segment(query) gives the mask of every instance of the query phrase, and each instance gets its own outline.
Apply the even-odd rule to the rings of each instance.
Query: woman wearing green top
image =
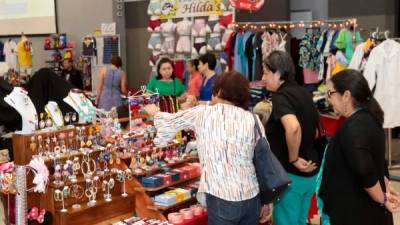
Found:
[[[168,58],[162,58],[159,62],[157,66],[157,76],[152,76],[147,86],[148,91],[157,92],[162,96],[177,96],[179,102],[185,101],[186,97],[186,88],[179,79],[176,78],[174,72],[174,65],[172,61]]]

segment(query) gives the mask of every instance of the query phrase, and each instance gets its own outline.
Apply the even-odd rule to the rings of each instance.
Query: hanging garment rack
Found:
[[[240,29],[240,28],[263,29],[269,28],[282,29],[308,28],[328,27],[337,28],[342,28],[347,27],[352,25],[357,28],[357,18],[348,18],[350,19],[332,20],[324,20],[302,21],[275,21],[253,22],[233,22],[232,24],[233,28]]]

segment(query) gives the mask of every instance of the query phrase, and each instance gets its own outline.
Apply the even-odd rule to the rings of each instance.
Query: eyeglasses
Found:
[[[339,92],[335,91],[328,90],[327,93],[327,94],[329,98],[334,94]]]

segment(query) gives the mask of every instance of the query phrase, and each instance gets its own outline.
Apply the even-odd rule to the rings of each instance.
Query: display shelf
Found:
[[[68,126],[57,130],[42,130],[33,132],[29,134],[24,134],[14,133],[12,137],[13,149],[18,149],[18,153],[14,153],[14,163],[17,165],[24,165],[28,164],[34,155],[29,146],[30,144],[30,138],[33,136],[44,135],[44,137],[57,135],[62,132],[68,132],[73,131],[76,129],[72,126]]]
[[[127,197],[113,196],[112,201],[108,202],[102,199],[97,200],[96,205],[90,207],[85,204],[82,204],[80,209],[68,209],[68,213],[64,213],[59,211],[56,212],[56,219],[55,224],[60,225],[74,225],[93,224],[100,223],[113,218],[126,215],[135,211],[135,204],[134,206],[135,199],[133,195]]]
[[[192,197],[188,199],[181,202],[179,202],[176,204],[169,206],[156,205],[158,204],[156,202],[155,205],[157,209],[162,211],[166,211],[182,206],[187,204],[190,203],[197,201],[196,198],[197,197]]]
[[[200,176],[197,176],[193,177],[190,178],[184,179],[174,182],[170,183],[171,184],[161,186],[156,188],[144,188],[145,191],[150,192],[156,192],[161,190],[164,189],[177,185],[190,181],[196,179],[200,178]]]
[[[172,167],[189,162],[196,161],[200,160],[197,158],[199,157],[190,157],[183,160],[177,162],[171,163],[169,163],[164,166],[154,169],[147,171],[145,171],[138,173],[133,172],[133,175],[138,176],[147,176],[152,175],[161,171],[162,171],[163,168],[168,167]]]

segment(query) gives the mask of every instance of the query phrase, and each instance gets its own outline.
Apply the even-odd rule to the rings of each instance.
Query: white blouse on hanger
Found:
[[[370,55],[364,71],[364,75],[367,80],[371,91],[375,86],[375,91],[374,95],[384,111],[384,128],[392,128],[400,126],[400,100],[399,96],[400,78],[400,44],[392,40],[387,40],[382,43],[373,49]]]

